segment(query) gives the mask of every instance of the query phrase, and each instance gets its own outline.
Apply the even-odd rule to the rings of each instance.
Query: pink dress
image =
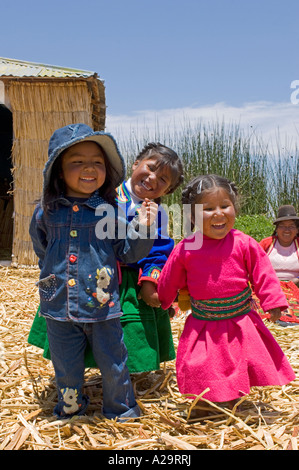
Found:
[[[178,346],[176,366],[178,386],[181,393],[198,395],[208,388],[210,389],[204,396],[208,401],[219,402],[233,400],[249,393],[252,386],[283,385],[295,379],[295,375],[286,357],[275,339],[258,314],[249,307],[248,312],[235,317],[218,320],[204,320],[196,318],[191,313],[187,318]],[[158,292],[163,308],[168,308],[176,297],[178,290],[187,287],[192,298],[197,300],[220,299],[236,296],[246,289],[250,281],[265,311],[278,307],[282,310],[287,309],[287,302],[268,257],[256,241],[238,230],[232,229],[224,239],[217,240],[204,236],[202,247],[194,250],[187,247],[186,242],[190,242],[194,235],[177,244],[165,265],[159,280]],[[202,237],[197,231],[195,237]]]

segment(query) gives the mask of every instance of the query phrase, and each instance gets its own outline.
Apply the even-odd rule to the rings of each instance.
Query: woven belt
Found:
[[[252,293],[250,287],[248,287],[238,295],[226,298],[219,298],[208,300],[196,300],[191,297],[192,316],[198,319],[208,320],[212,321],[232,318],[241,315],[248,313],[251,309],[251,297]]]

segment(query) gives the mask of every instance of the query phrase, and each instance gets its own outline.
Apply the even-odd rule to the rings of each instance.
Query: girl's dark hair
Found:
[[[182,192],[182,204],[191,204],[191,219],[194,220],[195,203],[199,204],[203,196],[217,188],[221,188],[225,190],[234,206],[236,212],[238,212],[239,206],[239,197],[238,190],[235,184],[226,178],[218,175],[213,174],[201,175],[196,177],[189,182]],[[191,230],[195,229],[194,228],[194,224],[191,220]]]
[[[167,167],[170,169],[171,177],[171,185],[167,193],[168,194],[172,193],[183,183],[184,179],[184,174],[183,165],[179,157],[175,151],[164,145],[158,142],[154,143],[148,143],[141,151],[136,157],[136,161],[140,161],[146,158],[150,158],[155,157],[158,163],[158,167]],[[160,203],[160,199],[155,201]]]
[[[65,184],[64,180],[62,176],[62,158],[64,154],[68,149],[66,149],[57,157],[52,166],[51,171],[49,183],[47,187],[45,188],[43,198],[43,203],[46,209],[49,204],[55,199],[65,194]],[[99,194],[110,204],[116,206],[116,188],[114,188],[112,183],[113,179],[110,163],[107,158],[104,150],[101,147],[105,160],[106,172],[106,176],[104,184],[99,188]]]

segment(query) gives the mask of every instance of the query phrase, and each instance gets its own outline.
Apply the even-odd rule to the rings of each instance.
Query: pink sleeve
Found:
[[[288,304],[285,296],[280,287],[280,283],[268,257],[266,253],[262,248],[255,240],[251,239],[249,242],[249,251],[246,257],[247,268],[249,273],[249,279],[254,289],[255,293],[260,300],[261,306],[264,311],[269,311],[270,309],[277,308],[284,310],[288,308]]]
[[[184,265],[184,245],[182,240],[174,249],[163,268],[160,276],[158,282],[158,286],[157,290],[161,305],[163,309],[167,309],[172,303],[175,299],[179,290],[180,289],[186,286],[186,271]]]

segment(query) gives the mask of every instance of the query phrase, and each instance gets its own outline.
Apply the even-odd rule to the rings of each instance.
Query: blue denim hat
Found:
[[[44,168],[43,174],[44,178],[44,189],[48,186],[50,179],[52,165],[60,154],[65,150],[73,145],[86,141],[92,141],[98,144],[103,149],[110,164],[112,172],[112,182],[115,188],[121,184],[125,177],[125,162],[119,150],[116,141],[111,134],[100,131],[93,131],[93,129],[87,125],[82,123],[77,124],[71,124],[56,130],[50,138],[48,150],[48,160]]]

